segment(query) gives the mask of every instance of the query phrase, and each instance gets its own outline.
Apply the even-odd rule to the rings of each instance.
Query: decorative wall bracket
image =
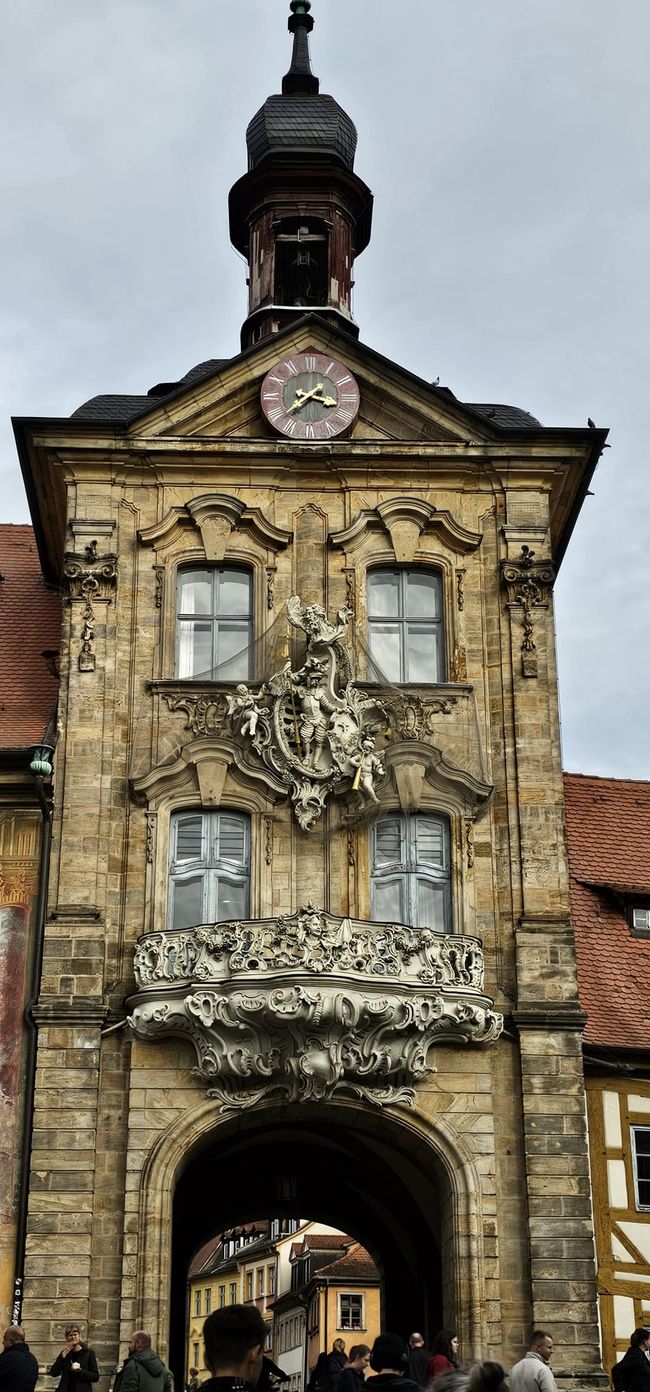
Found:
[[[551,561],[535,561],[535,553],[526,545],[522,545],[520,558],[516,562],[504,561],[501,566],[502,579],[507,591],[507,602],[509,606],[520,605],[523,612],[522,622],[523,638],[521,647],[522,661],[522,676],[527,677],[536,677],[538,673],[536,646],[533,636],[534,626],[533,610],[537,607],[547,607],[555,577],[554,569]]]
[[[78,657],[78,667],[81,672],[95,671],[96,657],[94,647],[94,629],[95,617],[93,603],[98,602],[110,602],[115,593],[117,585],[117,557],[114,553],[98,554],[98,541],[94,538],[84,548],[83,555],[69,552],[64,554],[63,581],[69,602],[84,601],[84,608],[82,618],[81,645]]]
[[[196,1074],[210,1085],[208,1095],[221,1101],[223,1111],[250,1107],[263,1096],[278,1095],[292,1102],[346,1095],[366,1098],[377,1105],[414,1101],[413,1084],[432,1071],[427,1059],[431,1045],[441,1042],[485,1044],[499,1037],[504,1023],[483,992],[483,953],[478,939],[330,916],[310,905],[284,918],[218,924],[151,934],[138,940],[134,966],[138,994],[131,999],[129,1023],[135,1035],[146,1039],[185,1035],[193,1044],[197,1057]]]
[[[325,611],[318,603],[303,607],[297,595],[286,603],[290,624],[304,632],[307,642],[305,663],[294,671],[289,661],[255,692],[241,682],[227,704],[233,725],[260,758],[275,784],[285,785],[294,807],[296,817],[303,830],[309,831],[321,814],[329,794],[335,791],[357,791],[362,804],[378,803],[374,782],[384,774],[381,758],[375,751],[375,735],[388,724],[387,712],[376,697],[363,692],[351,681],[349,661],[341,645],[352,613],[347,609],[339,609],[335,625],[328,622]]]

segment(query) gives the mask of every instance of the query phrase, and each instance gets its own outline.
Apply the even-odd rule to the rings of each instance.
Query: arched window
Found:
[[[177,930],[211,922],[246,919],[249,911],[250,859],[250,823],[247,815],[229,811],[187,811],[174,814],[171,827],[169,906],[169,926]]]
[[[372,868],[371,872],[372,916],[374,921],[406,923],[418,928],[427,927],[444,932],[451,932],[450,853],[449,823],[446,817],[426,814],[407,815],[396,812],[380,817],[374,824],[372,830]]]
[[[400,569],[380,569],[370,571],[367,578],[367,604],[370,652],[372,657],[370,676],[373,680],[384,678],[396,683],[437,683],[445,680],[444,661],[443,602],[441,577],[437,572]]]
[[[248,570],[232,567],[209,567],[198,569],[184,569],[179,572],[177,583],[177,620],[176,675],[180,678],[202,677],[210,678],[216,670],[220,680],[237,681],[250,677],[250,650],[252,639],[252,577]]]

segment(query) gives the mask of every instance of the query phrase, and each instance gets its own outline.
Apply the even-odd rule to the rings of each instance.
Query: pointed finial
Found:
[[[291,67],[283,79],[282,91],[285,95],[298,92],[319,93],[319,79],[312,74],[309,49],[309,36],[314,26],[314,21],[310,13],[312,0],[290,0],[291,14],[288,21],[288,28],[294,37]]]

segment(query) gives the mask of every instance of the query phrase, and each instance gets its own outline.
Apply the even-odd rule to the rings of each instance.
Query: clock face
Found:
[[[357,417],[360,403],[359,387],[354,377],[345,366],[324,354],[314,353],[301,353],[281,361],[266,375],[261,388],[261,405],[265,416],[272,428],[283,436],[303,441],[326,440],[349,433]]]

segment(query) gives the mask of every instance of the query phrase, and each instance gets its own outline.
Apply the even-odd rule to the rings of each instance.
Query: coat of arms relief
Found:
[[[297,595],[287,602],[287,615],[292,626],[306,635],[306,656],[302,665],[293,671],[290,660],[255,691],[241,682],[228,701],[228,712],[235,728],[250,744],[270,771],[288,785],[298,823],[308,832],[320,816],[330,792],[355,790],[363,804],[378,804],[375,783],[384,776],[383,762],[375,747],[376,735],[388,725],[388,713],[377,697],[366,694],[352,681],[349,661],[342,644],[353,612],[345,607],[338,611],[335,625],[329,622],[324,608],[318,604],[304,606]]]

